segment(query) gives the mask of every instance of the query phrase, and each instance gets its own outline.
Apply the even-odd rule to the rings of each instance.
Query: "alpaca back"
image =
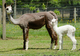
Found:
[[[76,28],[71,25],[65,25],[63,26],[57,27],[56,32],[58,34],[62,33],[60,34],[66,34],[68,32],[75,32],[76,30]]]
[[[76,28],[71,25],[67,25],[68,29],[68,31],[75,32],[76,30]]]
[[[57,20],[55,19],[52,20],[53,28],[55,30],[58,35],[66,33],[65,34],[68,32],[75,32],[76,30],[76,28],[71,25],[66,25],[58,27],[57,24]],[[53,16],[53,18],[54,18],[54,17]]]

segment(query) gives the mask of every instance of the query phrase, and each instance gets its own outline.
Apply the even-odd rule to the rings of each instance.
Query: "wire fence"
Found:
[[[69,8],[54,8],[54,7],[47,8],[46,10],[43,10],[42,8],[39,8],[39,12],[43,12],[43,11],[54,11],[55,9],[57,9],[60,13],[59,15],[57,15],[59,20],[58,20],[59,23],[65,23],[63,24],[64,25],[64,24],[70,24],[74,26],[76,26],[76,29],[77,29],[76,35],[78,36],[80,35],[79,31],[78,31],[80,28],[79,26],[77,27],[76,24],[74,24],[74,7],[69,7]],[[16,18],[19,18],[22,15],[26,13],[36,13],[37,12],[37,9],[34,10],[34,11],[30,11],[30,9],[29,8],[18,8],[16,9]],[[10,37],[13,37],[11,36],[12,34],[9,34],[11,32],[11,30],[14,30],[13,33],[15,33],[16,29],[13,29],[12,27],[17,27],[17,31],[18,29],[21,29],[17,26],[16,25],[12,25],[12,26],[10,25],[12,23],[8,19],[7,15],[6,15],[6,21],[8,21],[6,22],[6,26],[7,28],[6,29],[7,34],[9,34],[8,36]],[[76,23],[79,25],[79,22],[80,22],[80,7],[76,7]],[[2,36],[2,9],[0,9],[0,38]],[[23,35],[20,32],[21,36]],[[14,16],[14,14],[11,15]],[[16,36],[15,34],[14,35]],[[8,28],[10,28],[8,29]],[[11,27],[10,27],[11,26]]]
[[[60,13],[61,14],[57,15],[59,19],[69,20],[67,19],[71,20],[74,19],[74,7],[64,8],[59,8],[49,7],[51,8],[46,8],[44,11],[42,8],[36,8],[36,9],[32,11],[31,12],[29,8],[17,8],[16,12],[17,10],[17,18],[21,16],[22,14],[27,13],[36,13],[38,9],[39,9],[39,12],[48,11],[54,11],[56,8]],[[80,7],[76,7],[76,17],[79,22],[80,16]]]
[[[36,13],[38,9],[39,9],[39,12],[42,12],[42,11],[54,11],[55,9],[57,9],[60,13],[59,15],[57,15],[59,19],[69,20],[68,19],[71,20],[74,19],[74,7],[67,7],[67,8],[63,8],[62,6],[61,8],[54,8],[54,7],[49,7],[44,10],[42,8],[37,8],[35,10],[31,11],[30,8],[18,8],[16,9],[16,13],[18,13],[16,14],[17,19],[19,17],[22,15],[26,13]],[[75,19],[79,21],[80,18],[80,7],[76,7],[76,17],[77,19]],[[0,8],[0,21],[2,19],[2,8]],[[8,19],[8,18],[5,18]],[[15,10],[13,9],[13,10]],[[14,15],[13,15],[14,16]],[[6,16],[7,17],[7,16]]]

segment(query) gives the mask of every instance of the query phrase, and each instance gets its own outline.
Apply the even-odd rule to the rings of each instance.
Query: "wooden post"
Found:
[[[2,0],[2,4],[3,10],[3,35],[2,39],[5,40],[6,38],[6,14],[4,4],[5,4],[5,0]]]
[[[74,22],[76,25],[76,8],[74,8]]]
[[[63,14],[64,11],[62,9],[62,20],[64,17],[64,12]]]
[[[61,42],[62,40],[61,46],[61,50],[63,50],[63,36],[62,38]]]
[[[1,23],[2,13],[1,15],[2,11],[1,13],[1,7],[0,10],[0,25]]]
[[[16,0],[14,0],[14,19],[16,19]]]

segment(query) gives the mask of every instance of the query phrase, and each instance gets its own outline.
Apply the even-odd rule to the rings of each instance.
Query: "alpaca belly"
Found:
[[[62,34],[65,35],[63,34],[67,34],[67,31],[64,31]]]
[[[40,20],[42,21],[30,22],[29,24],[29,28],[32,29],[38,29],[45,25],[45,21]]]
[[[42,27],[43,25],[44,27],[44,24],[42,25],[43,24],[39,25],[41,24],[37,25],[33,24],[34,25],[29,25],[29,28],[32,29],[38,29]]]
[[[67,30],[63,30],[61,33],[64,35],[65,33],[66,35],[68,31]]]

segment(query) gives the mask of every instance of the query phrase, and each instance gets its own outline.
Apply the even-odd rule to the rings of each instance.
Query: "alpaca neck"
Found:
[[[19,20],[17,19],[12,19],[14,18],[10,15],[12,14],[8,15],[9,19],[12,23],[17,25],[18,23],[19,25]]]

